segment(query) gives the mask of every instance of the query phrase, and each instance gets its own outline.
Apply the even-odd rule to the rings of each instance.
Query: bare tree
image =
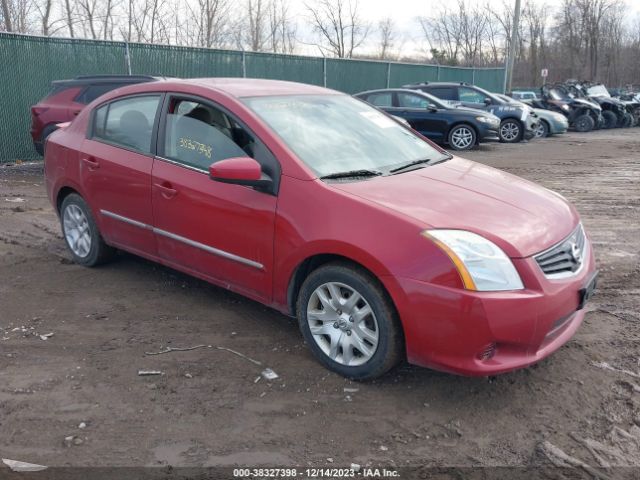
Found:
[[[196,26],[197,37],[195,43],[200,46],[209,47],[207,48],[223,46],[228,34],[226,28],[229,20],[230,6],[229,0],[198,0],[196,9],[190,9],[190,15]]]
[[[3,29],[8,32],[13,32],[12,11],[10,3],[10,0],[0,0],[1,7],[2,9],[2,13]]]
[[[310,16],[311,25],[320,38],[320,42],[316,44],[324,54],[328,52],[339,58],[352,58],[355,49],[362,45],[369,32],[369,25],[360,18],[357,0],[318,0],[313,4],[304,4]]]
[[[269,35],[271,51],[275,53],[293,53],[295,49],[297,27],[290,14],[287,0],[271,0],[268,17],[269,25]]]
[[[397,36],[394,22],[392,18],[388,17],[379,21],[378,25],[379,39],[379,59],[389,59],[390,55],[395,43]]]

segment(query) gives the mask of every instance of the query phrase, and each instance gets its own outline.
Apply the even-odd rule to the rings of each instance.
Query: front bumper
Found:
[[[514,264],[527,288],[520,291],[496,292],[477,292],[440,286],[413,279],[393,277],[396,282],[385,282],[396,302],[405,333],[407,356],[410,363],[456,374],[475,376],[484,376],[502,373],[525,367],[537,362],[554,352],[571,338],[584,319],[585,311],[579,309],[580,293],[596,269],[593,253],[589,245],[585,263],[577,274],[568,279],[552,280],[546,278],[532,257],[514,260]],[[490,357],[485,356],[487,351],[493,352]]]
[[[550,131],[551,134],[562,134],[568,132],[569,125],[568,121],[564,118],[562,119],[554,119],[551,121],[549,121]]]
[[[499,123],[496,125],[481,125],[478,129],[478,142],[496,141],[500,140],[498,131],[499,127]]]

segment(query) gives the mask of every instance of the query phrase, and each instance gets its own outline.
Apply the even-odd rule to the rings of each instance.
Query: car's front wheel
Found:
[[[375,378],[385,373],[401,360],[403,349],[402,330],[394,308],[386,293],[377,280],[364,270],[346,263],[337,262],[324,265],[313,271],[304,282],[299,293],[297,303],[297,314],[302,334],[316,358],[327,368],[348,378],[363,380]]]
[[[515,143],[520,141],[522,137],[523,131],[521,124],[518,120],[512,119],[507,119],[502,121],[500,125],[499,136],[501,141],[507,143]]]
[[[105,243],[94,220],[89,207],[80,195],[73,193],[65,197],[60,208],[60,217],[64,239],[73,257],[74,262],[82,265],[92,267],[108,261],[116,251]]]
[[[536,139],[537,138],[544,138],[550,135],[550,128],[547,122],[543,120],[540,120],[537,125],[534,131]]]
[[[459,151],[468,150],[472,148],[476,143],[476,134],[473,128],[468,125],[462,124],[453,127],[450,131],[448,137],[448,142],[451,148],[451,149]]]

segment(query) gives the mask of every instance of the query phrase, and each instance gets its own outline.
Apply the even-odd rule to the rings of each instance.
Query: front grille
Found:
[[[572,234],[564,240],[547,250],[535,256],[536,261],[545,275],[549,278],[563,278],[572,275],[580,269],[584,261],[586,249],[586,237],[581,224],[579,224]]]

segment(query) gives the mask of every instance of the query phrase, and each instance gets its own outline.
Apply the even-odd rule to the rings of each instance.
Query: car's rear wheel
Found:
[[[588,114],[584,114],[575,119],[574,126],[576,131],[581,132],[588,132],[594,129],[595,123],[594,119]]]
[[[60,217],[64,239],[73,257],[74,262],[82,265],[91,267],[108,261],[116,251],[105,243],[94,220],[89,207],[80,195],[73,193],[65,197],[60,208]]]
[[[523,131],[522,127],[519,121],[514,119],[506,119],[501,122],[500,127],[499,133],[500,141],[507,143],[515,143],[520,141],[522,137]]]
[[[632,126],[634,121],[634,119],[632,115],[630,113],[626,112],[625,112],[622,124],[623,129],[624,128],[628,128]]]
[[[537,138],[544,138],[548,136],[549,136],[550,128],[548,124],[545,120],[540,120],[537,125],[537,126],[534,131],[536,139]]]
[[[604,124],[603,128],[608,129],[615,128],[617,125],[618,121],[617,117],[615,113],[610,111],[604,111],[603,110],[602,115],[604,119]]]
[[[385,373],[399,362],[403,353],[402,331],[394,308],[386,293],[377,280],[364,270],[346,263],[336,262],[324,265],[313,271],[304,282],[299,293],[297,303],[297,314],[302,334],[316,358],[327,368],[348,378],[363,380],[375,378]]]
[[[448,137],[448,142],[451,148],[451,149],[459,151],[468,150],[472,148],[476,143],[476,134],[474,130],[471,126],[464,124],[454,126],[450,131]]]

